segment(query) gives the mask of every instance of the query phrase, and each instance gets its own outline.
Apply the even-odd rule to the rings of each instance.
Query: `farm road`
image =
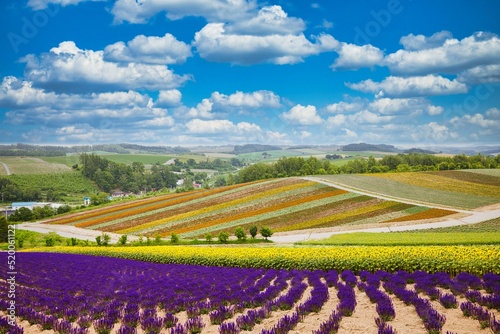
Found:
[[[2,162],[0,162],[2,164],[6,171],[6,175],[8,176],[12,174],[11,173],[8,166],[4,163]]]

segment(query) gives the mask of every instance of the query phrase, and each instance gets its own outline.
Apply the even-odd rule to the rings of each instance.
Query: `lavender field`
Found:
[[[499,333],[498,312],[500,308],[500,275],[487,274],[477,277],[463,272],[453,278],[444,273],[429,274],[422,272],[409,273],[402,271],[396,273],[360,271],[357,275],[350,271],[320,271],[214,267],[171,264],[158,264],[122,259],[81,255],[42,253],[19,253],[16,280],[15,297],[11,299],[12,288],[8,281],[0,281],[1,310],[8,310],[11,300],[15,300],[15,326],[9,326],[9,316],[5,311],[1,318],[0,333],[173,333],[233,333],[246,332],[267,334],[274,333],[412,333]],[[7,272],[6,261],[2,261],[1,272]]]

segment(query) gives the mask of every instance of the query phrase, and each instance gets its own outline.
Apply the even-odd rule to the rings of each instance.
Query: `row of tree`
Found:
[[[55,215],[66,213],[71,211],[71,207],[68,205],[63,205],[56,209],[50,207],[47,205],[42,207],[34,207],[33,210],[27,209],[29,208],[22,207],[18,209],[12,214],[8,216],[8,220],[12,222],[18,222],[25,221],[38,220],[51,217]]]
[[[237,176],[232,176],[231,179],[236,183],[240,183],[249,182],[262,179],[323,174],[380,173],[395,171],[399,172],[465,169],[500,168],[500,154],[494,157],[481,155],[467,156],[464,154],[451,157],[439,156],[428,154],[412,153],[408,154],[387,155],[378,160],[372,157],[367,159],[359,158],[349,161],[345,165],[338,166],[327,160],[320,160],[314,157],[307,158],[299,157],[284,157],[272,164],[257,163],[240,170]]]

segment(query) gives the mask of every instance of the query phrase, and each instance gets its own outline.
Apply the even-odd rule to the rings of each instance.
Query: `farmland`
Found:
[[[384,223],[396,219],[401,222],[410,219],[435,218],[455,214],[450,210],[439,210],[391,201],[386,201],[341,190],[318,183],[295,178],[282,179],[235,185],[226,187],[178,194],[171,194],[90,211],[85,213],[52,220],[51,224],[67,224],[79,227],[109,232],[150,236],[169,236],[172,232],[184,238],[203,237],[207,234],[217,234],[224,231],[232,234],[237,227],[243,227],[246,231],[253,225],[269,227],[277,232],[329,227],[344,225],[362,225],[368,223]]]
[[[164,247],[153,252],[157,258],[152,259],[149,251],[128,252],[124,257],[141,257],[157,261],[161,252],[169,264],[159,264],[106,257],[64,254],[36,253],[19,253],[19,274],[16,278],[16,326],[10,330],[25,328],[29,333],[52,329],[58,332],[87,333],[87,328],[100,333],[136,333],[138,327],[148,333],[237,333],[242,332],[263,333],[367,333],[390,327],[400,333],[487,333],[489,326],[493,331],[499,326],[494,317],[498,317],[500,276],[491,273],[475,276],[458,270],[453,276],[441,271],[434,274],[421,271],[341,270],[350,263],[341,264],[339,269],[311,270],[278,270],[279,264],[300,263],[303,256],[308,255],[315,259],[324,257],[324,249],[308,254],[309,249],[252,249],[218,249],[220,262],[213,256],[209,261],[213,266],[202,266],[171,263]],[[178,256],[201,262],[202,257],[211,257],[216,249],[180,249],[171,251]],[[247,264],[244,253],[254,259],[259,255],[265,261],[254,268],[221,266],[237,258],[236,262]],[[468,256],[478,256],[479,261],[491,256],[498,256],[498,249],[476,248]],[[7,310],[9,285],[6,281],[0,281],[1,308]],[[7,318],[1,317],[0,329],[8,329]],[[451,251],[453,247],[431,255],[438,256]],[[6,259],[2,256],[1,269],[6,272]],[[353,257],[368,253],[354,251]]]
[[[61,163],[49,163],[43,160],[37,158],[29,157],[8,157],[2,156],[0,158],[0,162],[4,163],[9,169],[11,174],[37,174],[58,173],[62,173],[70,171],[69,167]],[[0,175],[8,175],[3,165],[0,169]]]
[[[333,175],[321,176],[321,179],[327,180],[343,185],[375,194],[381,194],[391,197],[445,206],[453,208],[472,209],[498,203],[500,199],[500,176],[497,170],[492,170],[488,173],[468,171],[422,172],[351,175]]]

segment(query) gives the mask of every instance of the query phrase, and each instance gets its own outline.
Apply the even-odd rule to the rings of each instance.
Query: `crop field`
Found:
[[[79,172],[69,172],[65,173],[39,174],[19,175],[17,174],[9,176],[9,179],[16,183],[23,189],[29,189],[38,190],[43,193],[49,190],[53,190],[58,193],[62,193],[62,199],[69,201],[76,201],[80,204],[83,204],[83,197],[93,193],[98,190],[93,183],[87,179]]]
[[[369,192],[386,195],[390,197],[399,198],[455,208],[472,209],[500,202],[500,177],[493,174],[459,171],[441,171],[436,172],[389,173],[383,174],[366,174],[360,175],[350,174],[321,176],[321,179],[328,180]]]
[[[401,334],[440,333],[499,333],[500,276],[492,273],[477,276],[461,271],[452,276],[444,272],[402,271],[395,272],[358,270],[287,270],[272,268],[244,268],[148,263],[125,259],[67,254],[33,253],[19,253],[15,291],[15,326],[9,327],[7,316],[0,316],[0,330],[12,333],[34,333],[43,331],[61,333],[248,333],[311,333],[315,334],[338,333],[397,333]],[[9,282],[0,280],[0,305],[4,311],[10,306],[8,295],[12,290]],[[0,270],[8,272],[6,256],[2,255]]]
[[[62,173],[69,172],[71,169],[67,166],[61,163],[49,163],[46,161],[37,158],[29,157],[14,157],[0,156],[0,162],[6,164],[11,174],[37,174],[58,173]],[[0,175],[7,175],[7,172],[3,166],[0,169]]]
[[[404,221],[406,217],[413,220],[417,214],[421,216],[417,219],[437,217],[454,214],[454,211],[433,209],[377,199],[341,190],[318,183],[295,178],[289,178],[235,185],[228,187],[162,196],[146,200],[131,202],[53,220],[52,224],[69,224],[78,227],[116,233],[152,236],[168,236],[174,233],[185,238],[203,237],[207,234],[217,234],[223,231],[231,233],[240,226],[247,230],[252,226],[269,226],[274,232],[338,226],[347,224],[354,225],[388,222],[392,220]]]

